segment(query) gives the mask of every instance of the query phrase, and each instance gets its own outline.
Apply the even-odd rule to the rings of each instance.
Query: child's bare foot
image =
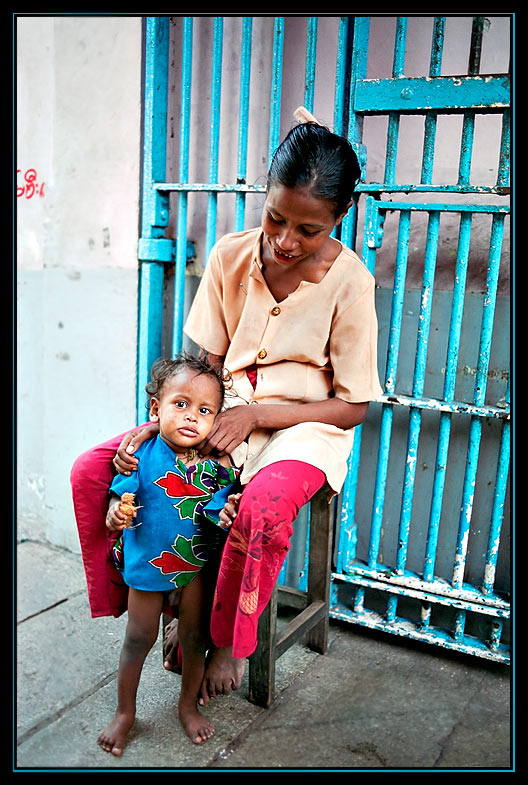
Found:
[[[232,647],[214,649],[207,664],[199,695],[199,704],[203,706],[208,704],[209,700],[224,695],[228,695],[231,691],[236,690],[240,687],[245,668],[246,658],[237,659],[232,657]]]
[[[178,713],[179,719],[184,729],[191,740],[195,744],[200,744],[212,737],[216,731],[214,725],[201,715],[195,704],[184,703],[180,700],[178,708]]]
[[[99,745],[106,751],[110,752],[116,756],[120,756],[126,744],[127,735],[134,723],[134,717],[129,715],[115,713],[114,718],[101,733],[98,738]]]

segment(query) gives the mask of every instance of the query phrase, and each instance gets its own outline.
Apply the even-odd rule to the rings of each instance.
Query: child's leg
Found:
[[[178,674],[182,673],[181,649],[178,632],[178,619],[181,594],[183,589],[179,588],[169,592],[168,603],[172,609],[173,619],[164,627],[163,646],[163,664],[166,669]],[[216,583],[221,552],[221,548],[217,548],[210,554],[208,560],[200,572],[200,577],[204,585],[206,607],[204,611],[207,619],[207,628],[206,633],[208,637],[206,648],[209,649],[211,644],[209,630],[209,622],[213,596]]]
[[[178,634],[182,652],[182,681],[178,710],[179,718],[187,734],[195,744],[199,744],[211,737],[215,731],[214,726],[199,713],[197,706],[197,697],[204,674],[210,612],[210,604],[207,600],[207,593],[203,577],[200,573],[182,592],[179,610]]]
[[[128,620],[125,639],[120,656],[118,679],[118,705],[113,719],[100,735],[98,741],[101,747],[115,755],[120,756],[126,743],[126,737],[134,722],[136,710],[136,695],[144,660],[157,639],[163,596],[161,592],[140,591],[130,588],[129,593]]]

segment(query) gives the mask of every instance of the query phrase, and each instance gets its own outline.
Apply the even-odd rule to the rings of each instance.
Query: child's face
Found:
[[[150,418],[159,421],[161,438],[177,452],[199,445],[209,433],[221,405],[219,385],[212,376],[184,369],[177,374],[169,378],[162,387],[159,398],[151,398]]]

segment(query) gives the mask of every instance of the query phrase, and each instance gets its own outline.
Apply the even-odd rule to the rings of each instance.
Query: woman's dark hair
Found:
[[[267,190],[274,184],[280,184],[287,187],[308,187],[313,196],[333,203],[336,217],[345,212],[360,178],[361,172],[357,157],[350,143],[344,138],[333,133],[327,127],[311,122],[298,124],[291,130],[277,149],[272,159],[267,179]]]
[[[173,359],[161,358],[155,361],[151,370],[151,381],[146,385],[145,389],[149,397],[147,408],[150,408],[150,397],[158,398],[165,383],[168,379],[184,370],[189,370],[199,374],[204,374],[212,377],[217,383],[220,396],[220,408],[223,404],[226,390],[226,384],[229,380],[225,375],[224,368],[213,366],[204,355],[196,356],[184,352]]]

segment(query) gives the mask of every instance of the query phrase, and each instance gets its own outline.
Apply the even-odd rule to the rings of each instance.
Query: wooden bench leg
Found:
[[[328,488],[324,487],[311,501],[308,583],[307,593],[296,590],[282,591],[281,596],[290,607],[303,608],[277,636],[277,607],[279,589],[275,586],[269,604],[260,617],[258,627],[258,643],[256,651],[249,659],[249,700],[267,709],[273,703],[275,690],[275,672],[276,660],[294,643],[303,639],[308,647],[322,654],[327,651],[329,630],[329,604],[331,573],[333,518],[334,505],[328,503]],[[294,602],[288,602],[288,593]]]
[[[308,595],[311,602],[323,601],[327,612],[321,621],[316,624],[309,632],[306,641],[308,647],[323,654],[327,651],[329,631],[329,604],[331,577],[332,544],[334,503],[328,503],[328,488],[324,487],[312,500],[311,505],[309,555],[308,582]]]
[[[259,618],[258,629],[258,643],[256,651],[249,659],[249,701],[268,709],[273,702],[275,693],[276,635],[277,607],[277,586],[275,586],[269,603]]]

